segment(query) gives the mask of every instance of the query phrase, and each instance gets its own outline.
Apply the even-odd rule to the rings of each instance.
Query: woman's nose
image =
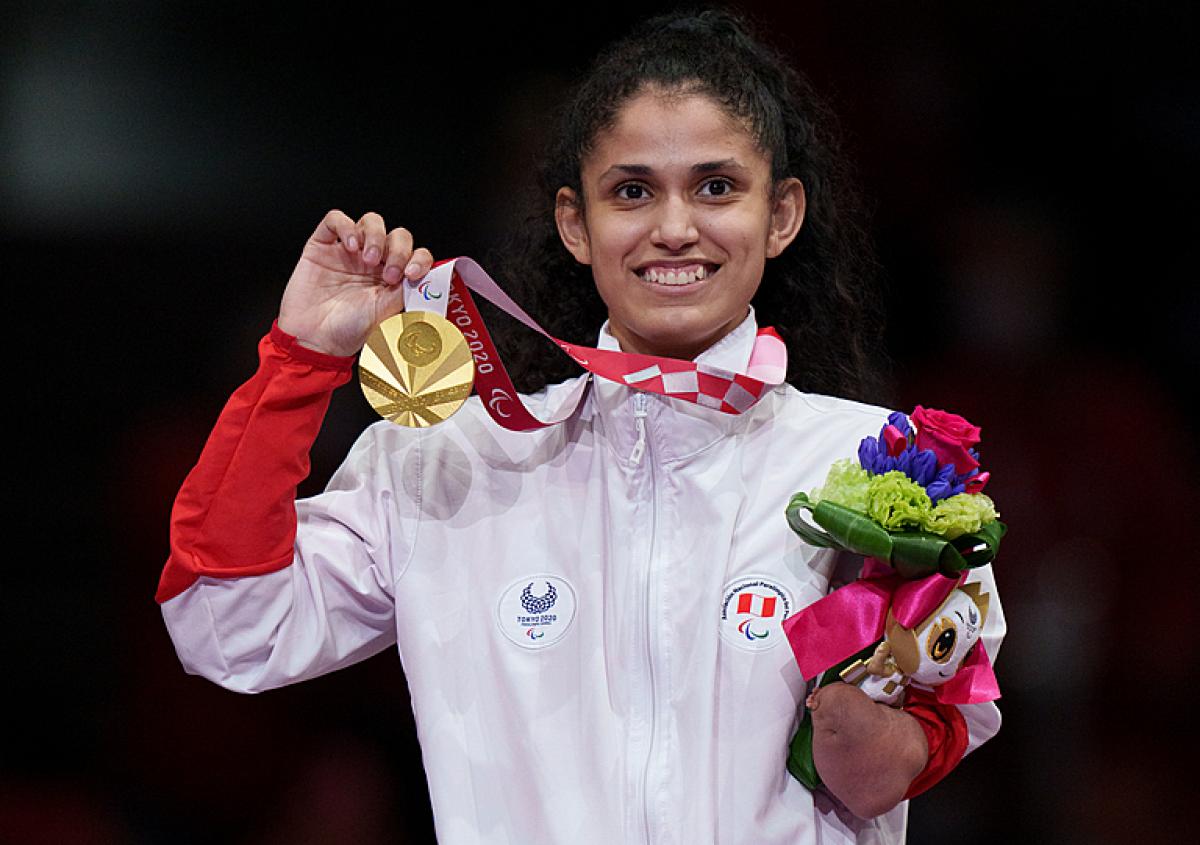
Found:
[[[668,197],[660,206],[659,215],[652,236],[654,243],[672,251],[680,251],[698,240],[698,231],[693,218],[693,211],[686,199],[679,197]]]

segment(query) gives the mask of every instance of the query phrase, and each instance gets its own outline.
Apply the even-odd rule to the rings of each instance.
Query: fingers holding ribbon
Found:
[[[389,285],[394,285],[405,279],[415,281],[424,277],[432,267],[434,260],[430,251],[423,247],[414,249],[413,234],[402,226],[388,231],[383,217],[378,212],[367,212],[356,221],[340,210],[332,209],[327,213],[310,238],[312,243],[327,247],[340,243],[345,252],[358,255],[368,275],[376,275]]]
[[[434,262],[429,250],[424,247],[413,250],[413,237],[407,229],[399,227],[388,233],[386,243],[386,259],[382,277],[385,283],[395,284],[406,278],[410,281],[415,281],[425,276]]]
[[[372,275],[377,274],[386,285],[396,285],[405,279],[415,281],[425,276],[433,265],[433,257],[429,250],[423,247],[415,249],[412,233],[404,227],[397,227],[388,232],[381,216],[374,212],[368,212],[358,221],[350,238],[357,238],[361,244],[363,264]],[[355,251],[348,244],[349,251]]]
[[[434,263],[434,258],[428,249],[422,247],[417,249],[413,252],[409,262],[405,270],[405,277],[411,281],[416,281],[421,279],[429,273]]]

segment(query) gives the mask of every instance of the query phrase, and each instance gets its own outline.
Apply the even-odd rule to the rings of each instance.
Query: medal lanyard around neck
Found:
[[[773,328],[759,329],[745,374],[737,373],[697,362],[581,346],[554,338],[516,304],[474,260],[461,256],[439,264],[418,284],[405,283],[405,307],[408,312],[427,311],[445,317],[461,331],[475,360],[475,388],[492,418],[502,427],[516,431],[530,431],[559,423],[571,417],[583,396],[588,381],[582,378],[545,421],[530,412],[516,391],[469,291],[475,291],[500,309],[548,339],[589,372],[636,389],[681,399],[731,414],[741,414],[786,378],[787,348]]]

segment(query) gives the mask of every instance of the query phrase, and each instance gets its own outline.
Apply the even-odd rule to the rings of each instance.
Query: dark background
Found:
[[[169,505],[229,391],[248,376],[302,243],[330,206],[408,226],[435,254],[485,257],[498,241],[563,88],[596,50],[652,5],[488,8],[334,6],[315,12],[239,4],[164,2],[58,3],[6,2],[0,18],[0,242],[10,335],[9,550],[1,578],[8,713],[0,754],[0,840],[7,842],[431,842],[427,796],[402,673],[393,651],[325,679],[256,697],[240,697],[182,673],[151,598],[166,552]],[[1011,630],[997,664],[1006,726],[946,782],[912,804],[911,842],[1165,842],[1180,838],[1193,803],[1195,763],[1182,752],[1197,688],[1189,646],[1197,620],[1192,525],[1197,367],[1196,217],[1193,200],[1200,132],[1194,53],[1196,14],[1183,6],[1058,1],[1026,4],[814,2],[748,4],[841,114],[867,195],[886,276],[895,406],[950,407],[982,425],[992,493],[1012,530],[997,568]],[[337,393],[303,493],[318,491],[372,413],[352,386]]]

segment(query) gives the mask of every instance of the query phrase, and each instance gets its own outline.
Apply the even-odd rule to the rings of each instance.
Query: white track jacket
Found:
[[[903,841],[907,803],[874,820],[859,820],[824,792],[811,792],[787,774],[784,761],[807,691],[779,625],[783,618],[828,593],[835,556],[802,543],[783,518],[790,495],[820,487],[833,460],[855,455],[860,439],[879,432],[886,410],[780,386],[739,417],[596,379],[580,411],[564,424],[532,433],[512,433],[493,424],[475,396],[444,425],[416,431],[381,422],[365,430],[322,495],[298,502],[294,562],[263,575],[201,577],[161,607],[184,667],[235,691],[256,692],[312,678],[396,645],[409,683],[439,839],[443,845],[523,845],[895,843]],[[753,316],[699,359],[730,370],[743,370],[756,333]],[[987,704],[963,706],[972,749],[998,731],[999,710]],[[989,567],[974,571],[993,595],[984,638],[989,656],[997,656],[1004,623]],[[552,408],[569,383],[533,398]],[[600,345],[618,348],[605,330]]]

